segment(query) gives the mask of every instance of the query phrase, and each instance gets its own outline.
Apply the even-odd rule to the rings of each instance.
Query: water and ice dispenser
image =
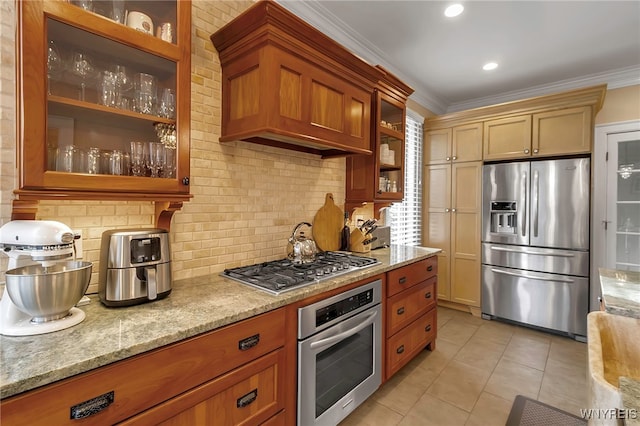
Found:
[[[517,205],[516,201],[490,201],[490,227],[492,233],[505,234],[516,234],[518,225],[517,222]]]

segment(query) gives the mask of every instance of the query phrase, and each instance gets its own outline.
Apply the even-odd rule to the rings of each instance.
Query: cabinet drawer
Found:
[[[15,425],[112,424],[130,417],[246,363],[283,346],[285,318],[284,310],[280,309],[234,324],[85,373],[2,401],[0,423]],[[101,411],[79,420],[70,420],[70,408],[84,402],[85,412],[94,398],[109,394],[113,391],[113,402]]]
[[[433,256],[426,259],[388,272],[388,276],[387,295],[388,297],[398,293],[414,285],[432,277],[437,274],[437,256]]]
[[[428,344],[435,340],[437,324],[436,309],[434,308],[429,311],[412,323],[387,340],[386,359],[387,373],[387,379],[389,378],[418,354]]]
[[[124,422],[120,425],[215,425],[222,426],[244,424],[258,424],[269,419],[284,407],[284,350],[278,350],[262,357],[223,376],[197,387]]]
[[[391,297],[388,301],[387,306],[387,336],[391,336],[434,306],[436,299],[436,285],[437,277],[433,277],[425,281]]]

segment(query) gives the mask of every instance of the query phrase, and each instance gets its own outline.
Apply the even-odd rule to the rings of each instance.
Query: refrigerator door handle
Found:
[[[526,237],[526,231],[528,227],[527,221],[528,217],[528,213],[527,198],[525,195],[524,200],[523,218],[522,233],[522,237]],[[527,173],[523,171],[521,179],[521,194],[527,194]]]
[[[532,198],[533,196],[532,205],[532,209],[533,231],[533,236],[538,238],[538,226],[539,204],[539,173],[536,169],[533,173],[533,183]]]
[[[543,256],[562,257],[571,258],[576,256],[574,254],[560,253],[550,253],[530,251],[522,250],[518,250],[500,247],[494,246],[490,246],[491,250],[498,251],[513,253],[521,254],[534,255]]]
[[[567,279],[555,278],[539,277],[522,274],[512,272],[494,268],[491,268],[491,271],[495,273],[507,275],[522,278],[538,280],[543,281],[559,282],[568,283],[573,283],[575,280]]]

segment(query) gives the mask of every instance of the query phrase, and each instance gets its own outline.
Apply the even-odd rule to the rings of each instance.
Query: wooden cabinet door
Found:
[[[451,301],[467,305],[479,307],[481,290],[480,283],[480,274],[481,254],[480,249],[481,227],[481,198],[482,162],[472,162],[468,163],[453,164],[452,172],[452,201],[451,238]]]
[[[450,234],[451,208],[451,164],[438,165],[426,167],[424,178],[425,186],[423,203],[424,221],[424,246],[438,248],[442,250],[437,256],[438,260],[438,298],[442,300],[450,300],[449,264],[451,243]]]
[[[533,135],[532,142],[533,154],[542,156],[553,155],[587,153],[591,152],[591,144],[593,128],[591,117],[591,107],[587,106],[547,112],[533,115]]]
[[[474,123],[467,125],[459,126],[452,128],[452,161],[457,162],[478,161],[482,160],[482,143],[483,123]]]
[[[531,114],[487,121],[484,122],[483,143],[483,160],[496,160],[529,157],[531,150],[531,125],[532,119]]]
[[[451,129],[439,129],[425,132],[424,139],[424,165],[441,164],[449,162],[452,156],[452,133]]]
[[[154,424],[167,426],[210,425],[230,426],[241,424],[258,424],[270,418],[284,407],[284,350],[279,350],[270,353],[219,378],[206,383],[165,402],[121,423],[121,425],[145,425]]]

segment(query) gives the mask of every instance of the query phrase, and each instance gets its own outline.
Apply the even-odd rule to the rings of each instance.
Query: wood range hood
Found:
[[[376,84],[386,75],[383,69],[370,65],[275,2],[264,0],[254,5],[210,37],[218,52],[222,70],[222,126],[220,142],[245,141],[317,154],[324,158],[354,154],[372,154],[372,106]]]

